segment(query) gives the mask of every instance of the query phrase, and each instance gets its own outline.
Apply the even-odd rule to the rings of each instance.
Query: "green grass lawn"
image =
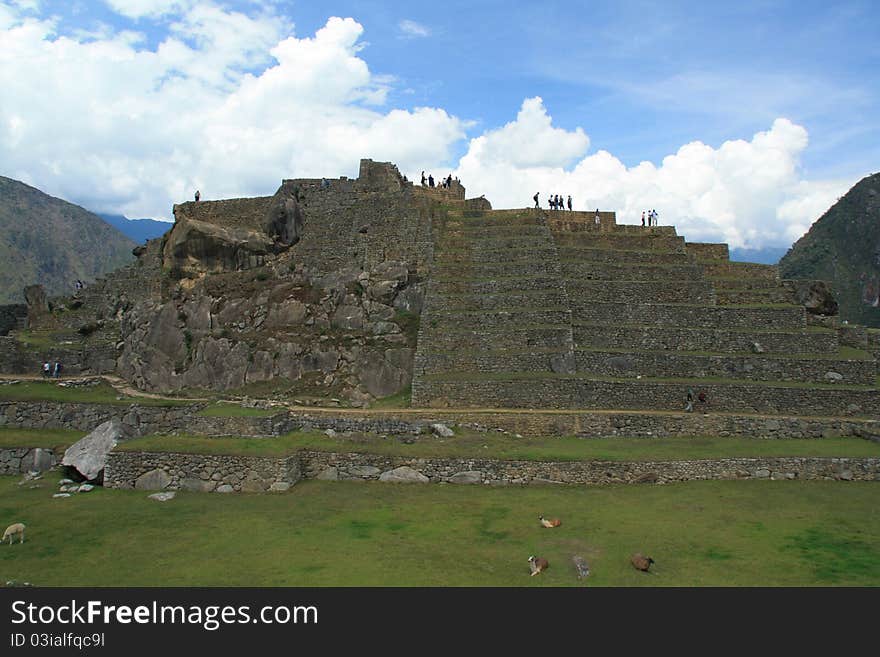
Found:
[[[151,451],[258,456],[283,456],[301,449],[343,452],[363,452],[394,456],[484,458],[511,460],[567,461],[592,460],[632,461],[794,456],[855,457],[880,457],[880,444],[859,438],[847,438],[767,440],[743,438],[617,438],[583,439],[573,437],[532,439],[511,437],[496,433],[469,433],[446,439],[424,437],[409,445],[397,439],[360,434],[350,437],[339,436],[331,438],[320,432],[295,432],[275,438],[215,438],[199,436],[149,436],[124,442],[116,449],[128,451]]]
[[[87,432],[75,430],[61,429],[35,429],[7,428],[0,428],[0,448],[13,447],[37,447],[46,448],[67,447],[85,436]]]
[[[145,491],[98,490],[66,499],[51,499],[56,488],[52,477],[33,483],[41,488],[18,487],[19,477],[0,477],[0,525],[20,521],[28,525],[26,543],[0,546],[0,580],[27,581],[38,586],[582,586],[880,586],[880,486],[873,483],[743,481],[714,481],[660,486],[550,487],[508,488],[307,481],[282,494],[229,495],[182,493],[166,504],[149,500]],[[627,561],[638,550],[656,559],[652,574],[636,572]],[[584,583],[577,580],[570,558],[576,553],[587,560],[593,573]],[[549,571],[530,578],[526,559],[533,554],[549,559]],[[538,514],[561,517],[564,525],[551,531],[538,526]]]
[[[145,397],[137,397],[123,396],[107,383],[103,382],[93,386],[85,386],[63,387],[52,381],[25,381],[12,385],[0,385],[0,401],[49,401],[83,403],[118,404],[127,405],[135,403],[144,406],[171,406],[190,405],[191,401],[179,400],[157,399]]]

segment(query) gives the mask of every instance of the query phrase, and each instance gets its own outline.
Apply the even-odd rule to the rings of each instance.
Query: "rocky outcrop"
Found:
[[[225,227],[188,218],[180,218],[166,237],[162,255],[164,268],[179,278],[194,277],[207,272],[233,271],[253,268],[263,265],[266,256],[274,251],[274,240],[264,234],[242,227]]]
[[[352,266],[323,275],[299,266],[267,274],[241,273],[231,285],[228,278],[215,282],[209,277],[165,303],[147,301],[126,312],[121,324],[122,348],[117,368],[121,375],[142,389],[169,392],[185,388],[234,389],[256,382],[279,380],[300,390],[322,391],[360,403],[399,392],[411,383],[415,338],[412,326],[413,314],[394,309],[398,298],[406,292],[413,281],[405,262],[385,261],[366,272]]]
[[[285,181],[278,190],[273,198],[263,224],[263,229],[266,235],[271,238],[278,248],[286,248],[298,242],[302,233],[304,220],[304,215],[299,203],[299,191],[294,181]]]
[[[826,316],[838,314],[838,304],[832,291],[826,282],[822,281],[791,281],[794,285],[794,292],[797,302],[805,307],[808,312],[814,315],[822,315]]]

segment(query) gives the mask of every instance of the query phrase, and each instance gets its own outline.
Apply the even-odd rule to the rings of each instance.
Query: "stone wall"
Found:
[[[413,379],[412,402],[420,406],[453,406],[491,408],[626,409],[678,410],[684,407],[687,387],[705,392],[709,400],[708,411],[812,416],[880,417],[880,399],[874,389],[847,389],[784,387],[746,382],[733,384],[688,382],[684,383],[651,382],[643,380],[615,381],[563,376],[537,376],[533,378],[489,378],[473,379],[449,377],[440,381],[429,378]]]
[[[571,295],[574,321],[699,328],[726,329],[753,329],[770,330],[804,328],[806,324],[804,308],[800,306],[759,308],[729,306],[719,307],[677,304],[595,302],[587,298]]]
[[[789,331],[769,332],[759,325],[751,330],[733,330],[709,328],[695,328],[660,326],[650,326],[646,321],[644,326],[629,326],[611,323],[603,324],[593,324],[575,323],[573,327],[576,345],[587,345],[597,348],[608,348],[628,350],[705,351],[728,353],[752,353],[757,342],[766,353],[799,354],[835,354],[840,350],[835,332]]]
[[[642,462],[586,461],[553,462],[456,458],[412,458],[360,453],[340,453],[303,450],[294,455],[281,458],[227,456],[207,456],[175,453],[115,452],[110,454],[105,472],[104,485],[110,488],[125,488],[231,492],[253,492],[284,491],[301,479],[348,480],[376,480],[398,468],[410,468],[414,480],[437,483],[502,485],[585,485],[653,483],[718,479],[739,479],[880,481],[880,458],[764,457],[685,461],[646,461]]]
[[[765,355],[743,356],[701,356],[686,354],[637,352],[630,353],[594,351],[579,351],[575,353],[578,371],[595,375],[616,376],[632,376],[637,375],[668,378],[682,378],[707,377],[765,381],[794,381],[826,383],[849,385],[874,385],[876,380],[876,362],[872,360],[846,360],[803,358],[799,359]],[[507,371],[517,371],[510,367]]]
[[[114,345],[99,341],[78,341],[71,345],[54,345],[40,349],[30,348],[10,336],[0,336],[0,371],[7,374],[25,374],[34,375],[41,372],[43,362],[62,362],[65,375],[95,375],[115,372],[117,353]]]
[[[261,231],[262,222],[266,218],[273,196],[262,197],[227,199],[213,201],[203,200],[198,202],[192,201],[174,205],[173,210],[176,221],[186,219],[204,222],[228,228],[246,228],[253,230]]]
[[[283,491],[288,489],[300,479],[300,460],[298,456],[276,458],[216,455],[116,451],[109,454],[104,474],[104,486],[108,488],[151,490],[185,490],[203,492],[252,492]]]
[[[34,471],[42,472],[51,469],[62,459],[63,453],[55,454],[52,449],[25,447],[12,447],[8,448],[0,448],[0,475],[12,475]]]
[[[727,243],[696,243],[688,242],[684,245],[686,251],[700,261],[725,260],[729,260],[729,249]]]
[[[89,432],[106,420],[117,417],[137,434],[171,434],[185,427],[188,434],[215,436],[269,437],[299,429],[367,432],[383,435],[419,435],[432,423],[442,422],[450,426],[459,425],[475,430],[496,430],[531,437],[576,436],[585,438],[600,437],[742,436],[771,439],[880,435],[880,420],[810,417],[743,415],[705,410],[698,404],[695,413],[674,412],[648,413],[621,411],[476,411],[464,409],[406,409],[374,412],[370,415],[347,414],[329,409],[281,412],[270,417],[204,417],[197,414],[201,406],[181,407],[143,407],[107,404],[78,404],[45,401],[41,402],[0,402],[0,426],[23,428],[66,428]]]
[[[0,336],[6,336],[11,330],[27,328],[28,309],[26,304],[11,304],[7,305],[0,305]]]

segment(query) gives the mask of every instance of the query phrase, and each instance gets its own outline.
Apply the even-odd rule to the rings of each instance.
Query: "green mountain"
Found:
[[[135,243],[94,214],[78,206],[48,195],[19,181],[0,176],[0,303],[24,303],[23,287],[33,284],[42,284],[50,295],[69,294],[74,291],[74,283],[78,279],[88,282],[100,275],[130,262],[133,258],[131,251]]]
[[[814,224],[806,234],[796,242],[780,262],[780,272],[783,278],[823,279],[831,283],[840,305],[840,316],[847,321],[876,327],[880,326],[880,233],[880,173],[864,178],[852,188]]]

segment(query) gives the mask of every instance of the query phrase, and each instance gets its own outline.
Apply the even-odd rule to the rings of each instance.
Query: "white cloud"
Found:
[[[496,207],[526,207],[537,190],[546,207],[547,194],[572,194],[577,209],[614,209],[622,223],[637,223],[643,209],[657,208],[664,224],[674,223],[689,240],[725,241],[742,248],[791,243],[855,181],[807,181],[798,167],[808,143],[807,130],[785,119],[777,119],[767,131],[714,146],[694,140],[656,164],[647,161],[629,168],[608,151],[589,152],[590,140],[583,129],[567,130],[554,126],[541,98],[526,98],[513,121],[472,138],[456,168],[449,165],[470,124],[438,108],[397,109],[384,106],[395,78],[373,73],[361,56],[363,27],[351,18],[331,18],[312,36],[297,37],[291,24],[265,7],[253,15],[229,10],[211,2],[120,2],[118,9],[149,21],[160,15],[167,34],[157,47],[149,47],[143,34],[100,26],[87,35],[58,36],[58,19],[41,20],[9,4],[0,4],[0,172],[95,210],[141,217],[170,218],[172,203],[188,200],[196,188],[208,199],[272,194],[282,178],[355,175],[360,157],[393,162],[414,178],[423,170],[441,176],[451,171],[461,178],[471,196],[486,195]]]
[[[5,90],[0,105],[0,158],[4,174],[99,211],[119,212],[134,217],[170,218],[172,204],[189,198],[197,187],[206,199],[273,193],[284,177],[356,175],[360,157],[396,161],[404,170],[448,163],[454,144],[464,139],[466,123],[438,108],[380,109],[393,79],[374,75],[360,56],[362,27],[352,19],[332,18],[311,37],[292,37],[292,25],[266,12],[251,16],[201,2],[174,16],[166,38],[151,50],[139,33],[96,31],[86,37],[57,36],[54,21],[29,19],[10,11],[0,19],[0,86]],[[173,3],[134,3],[130,11],[152,16]]]
[[[403,19],[398,23],[398,27],[402,35],[406,38],[421,38],[430,36],[431,32],[427,27],[415,21],[407,19]]]
[[[531,197],[537,190],[545,208],[548,194],[572,195],[576,209],[616,209],[620,223],[640,223],[641,211],[656,208],[663,224],[672,224],[690,240],[727,241],[732,247],[757,247],[770,244],[788,244],[799,237],[854,181],[806,181],[801,178],[798,159],[808,144],[807,130],[783,118],[776,119],[769,130],[755,134],[750,141],[730,140],[715,148],[697,141],[686,144],[664,159],[659,166],[646,161],[629,168],[606,150],[584,156],[589,140],[582,130],[566,131],[554,128],[540,98],[525,100],[515,122],[472,140],[456,172],[472,195],[485,194],[496,207],[521,207],[531,204]],[[574,156],[581,159],[571,168],[564,167]]]
[[[137,19],[146,17],[155,18],[169,14],[187,11],[197,4],[196,0],[104,0],[105,4],[115,12],[126,17]]]

